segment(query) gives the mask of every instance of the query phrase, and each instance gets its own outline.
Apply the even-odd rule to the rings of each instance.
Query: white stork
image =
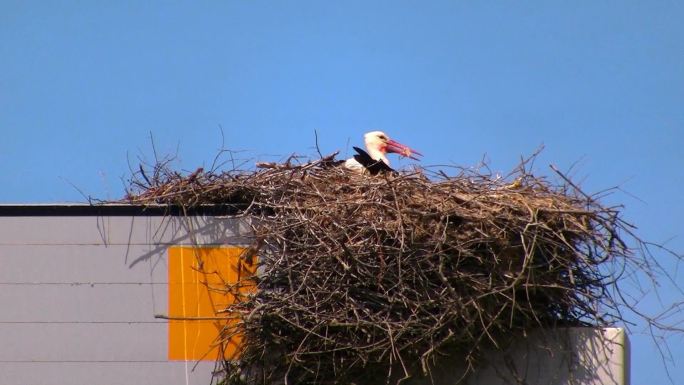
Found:
[[[396,153],[415,160],[421,160],[416,156],[422,156],[421,153],[389,138],[384,132],[378,131],[373,131],[365,134],[364,139],[365,145],[367,152],[357,147],[353,147],[357,154],[345,161],[344,167],[359,173],[370,173],[372,176],[382,172],[395,171],[390,167],[390,163],[386,155],[388,153]]]

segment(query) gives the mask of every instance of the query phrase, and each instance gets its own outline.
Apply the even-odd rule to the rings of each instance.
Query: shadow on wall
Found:
[[[464,379],[465,365],[456,363],[453,357],[440,359],[430,370],[430,377],[416,378],[405,381],[409,385],[449,385],[457,383],[459,379],[463,379],[462,383],[470,385],[507,385],[511,384],[526,385],[629,385],[629,343],[623,328],[597,328],[579,327],[536,331],[527,337],[517,341],[504,351],[493,351],[480,360],[480,367]]]
[[[165,255],[168,246],[193,246],[200,245],[204,246],[235,245],[250,246],[253,242],[251,227],[251,220],[247,218],[231,218],[204,216],[169,216],[164,218],[158,226],[146,230],[150,237],[149,244],[156,246],[147,252],[136,256],[132,261],[128,262],[128,268],[134,268],[138,263],[148,261],[155,256]],[[136,223],[131,222],[131,233],[133,233]],[[140,225],[147,222],[141,221]],[[128,254],[125,259],[128,261]]]

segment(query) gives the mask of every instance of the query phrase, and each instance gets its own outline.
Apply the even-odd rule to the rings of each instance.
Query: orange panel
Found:
[[[227,359],[233,359],[237,357],[239,345],[242,337],[239,333],[224,341],[220,341],[221,332],[238,322],[229,314],[222,312],[228,305],[233,303],[243,295],[254,291],[253,281],[249,279],[255,272],[256,267],[255,258],[249,263],[239,258],[246,249],[238,247],[170,247],[168,251],[169,261],[169,342],[168,359],[189,361],[204,360],[215,360],[220,357]],[[242,284],[238,287],[230,287],[240,280]]]

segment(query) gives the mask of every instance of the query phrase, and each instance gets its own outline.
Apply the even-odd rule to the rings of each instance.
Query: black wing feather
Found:
[[[389,172],[395,171],[389,166],[381,160],[376,160],[371,157],[367,152],[357,147],[352,147],[357,153],[357,155],[354,155],[354,159],[362,165],[368,170],[371,175],[376,175],[380,173]]]

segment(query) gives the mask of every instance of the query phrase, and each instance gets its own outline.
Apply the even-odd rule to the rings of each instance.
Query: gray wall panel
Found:
[[[0,351],[0,362],[24,362],[28,361],[53,362],[73,361],[86,362],[114,361],[119,362],[150,361],[167,362],[167,349],[166,342],[168,329],[166,323],[28,323],[0,324],[0,340],[2,344]]]
[[[0,284],[7,283],[102,283],[106,282],[123,283],[165,283],[167,279],[167,246],[159,247],[155,245],[37,245],[0,245]]]
[[[39,244],[62,245],[101,245],[110,244],[114,245],[145,244],[183,244],[192,245],[195,240],[200,244],[226,244],[249,243],[249,228],[246,221],[231,218],[205,217],[182,218],[178,217],[1,217],[0,222],[0,245],[32,245]]]
[[[27,385],[58,385],[79,384],[102,385],[150,385],[154,384],[173,385],[209,385],[214,364],[202,362],[193,370],[194,363],[168,362],[164,363],[150,362],[128,362],[124,363],[108,362],[76,363],[50,362],[35,362],[13,363],[0,362],[0,383],[4,384]]]
[[[125,322],[155,321],[154,314],[166,314],[168,306],[168,284],[117,284],[100,283],[79,285],[63,284],[0,285],[0,304],[4,305],[0,315],[0,322],[104,322],[108,321]]]

